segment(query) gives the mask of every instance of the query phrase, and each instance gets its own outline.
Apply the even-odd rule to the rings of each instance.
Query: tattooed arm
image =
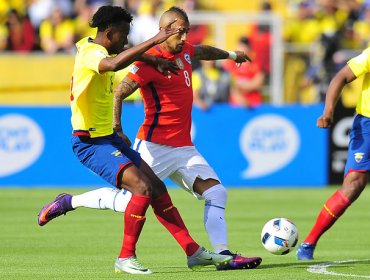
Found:
[[[137,82],[132,80],[126,76],[114,90],[113,114],[113,128],[126,142],[129,146],[131,146],[131,142],[128,138],[123,132],[121,121],[122,109],[122,101],[133,93],[139,88],[139,84]]]
[[[206,45],[196,45],[195,47],[195,51],[194,58],[201,60],[214,60],[227,59],[231,59],[235,60],[236,63],[242,63],[247,61],[251,61],[251,60],[244,52],[240,51],[231,52],[214,47]]]

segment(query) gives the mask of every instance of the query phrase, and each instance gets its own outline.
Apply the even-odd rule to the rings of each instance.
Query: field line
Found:
[[[312,265],[307,268],[307,271],[313,273],[320,274],[324,274],[338,276],[348,277],[361,278],[365,278],[370,279],[370,276],[362,275],[351,274],[339,273],[332,271],[328,271],[327,268],[333,265],[340,264],[349,263],[353,263],[370,261],[370,259],[365,259],[363,260],[351,260],[335,261]]]

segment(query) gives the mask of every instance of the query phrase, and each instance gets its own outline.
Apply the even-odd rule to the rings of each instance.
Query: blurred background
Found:
[[[128,44],[135,45],[153,36],[158,30],[158,18],[162,12],[174,5],[182,7],[189,15],[191,26],[188,41],[193,44],[206,44],[230,50],[243,50],[253,59],[239,68],[231,61],[204,62],[193,61],[194,110],[193,115],[193,141],[228,186],[308,186],[319,187],[340,183],[345,162],[349,131],[361,84],[361,78],[346,86],[337,108],[334,127],[328,131],[316,129],[316,120],[322,112],[326,89],[331,78],[349,59],[367,48],[370,38],[370,0],[272,0],[268,1],[210,0],[129,0],[125,1],[89,0],[0,0],[0,187],[13,186],[64,186],[105,185],[98,177],[83,168],[71,154],[69,140],[70,128],[69,95],[70,79],[74,61],[75,43],[85,36],[94,37],[96,31],[88,26],[90,18],[101,5],[118,5],[127,8],[134,16]],[[136,92],[125,105],[125,130],[132,140],[143,116],[140,94]],[[116,74],[116,83],[127,73],[123,70]]]

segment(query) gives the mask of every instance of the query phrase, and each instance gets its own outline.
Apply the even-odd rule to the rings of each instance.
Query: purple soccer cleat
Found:
[[[253,269],[259,266],[262,261],[262,258],[258,257],[244,257],[238,254],[231,253],[229,250],[225,250],[221,252],[220,253],[220,254],[233,256],[233,260],[227,264],[217,266],[217,270],[226,270],[245,269]]]
[[[41,227],[47,223],[53,219],[67,212],[74,210],[72,207],[71,203],[72,195],[64,193],[62,193],[57,196],[52,202],[44,206],[41,210],[38,215],[38,223]]]

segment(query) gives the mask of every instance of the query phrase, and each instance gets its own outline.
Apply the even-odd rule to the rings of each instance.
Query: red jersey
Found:
[[[191,58],[194,54],[194,47],[186,42],[182,51],[176,54],[171,54],[158,45],[149,50],[147,53],[156,56],[172,60],[176,62],[180,69],[178,75],[172,74],[167,77],[158,72],[155,68],[148,64],[141,62],[137,62],[133,65],[128,74],[129,78],[135,81],[140,85],[140,89],[144,104],[145,112],[145,116],[144,121],[137,134],[138,139],[175,147],[188,146],[193,146],[190,135],[191,125],[191,116],[193,99],[192,80],[192,71]]]
[[[253,62],[247,63],[243,63],[239,68],[234,61],[227,60],[224,65],[224,69],[230,73],[234,79],[245,80],[249,80],[256,76],[257,74],[261,72],[259,65]],[[258,90],[254,90],[244,92],[243,95],[249,107],[255,107],[261,105],[263,102],[262,93]],[[235,102],[231,96],[230,101],[231,105],[235,105]]]

